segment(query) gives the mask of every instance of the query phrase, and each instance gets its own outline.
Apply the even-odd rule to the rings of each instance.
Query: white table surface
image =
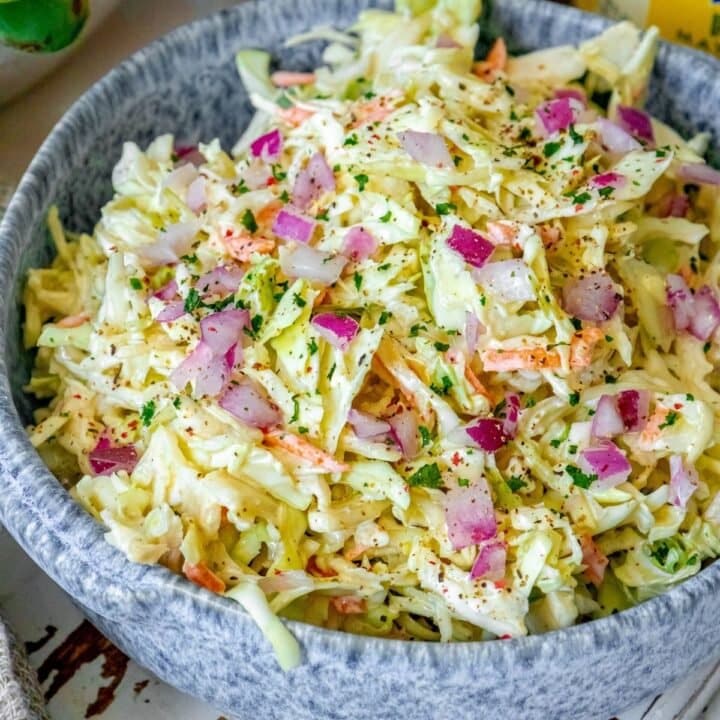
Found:
[[[31,664],[49,674],[41,686],[48,697],[48,708],[53,720],[77,720],[85,716],[106,720],[224,720],[217,710],[170,687],[94,636],[84,645],[77,640],[81,632],[91,632],[65,594],[34,565],[0,526],[0,608],[21,639],[37,648],[30,655]],[[174,27],[233,3],[226,0],[125,0],[100,29],[57,72],[7,106],[0,107],[0,184],[16,184],[42,140],[74,99],[123,58]],[[662,694],[622,713],[617,720],[720,720],[720,663],[703,667]],[[71,659],[67,653],[69,636],[85,649],[85,656]]]

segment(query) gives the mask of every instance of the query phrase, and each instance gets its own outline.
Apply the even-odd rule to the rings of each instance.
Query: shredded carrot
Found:
[[[333,607],[338,613],[346,615],[349,614],[362,614],[367,612],[367,602],[364,598],[360,598],[353,596],[334,596],[330,598],[330,602]]]
[[[315,82],[315,77],[314,73],[293,72],[285,71],[276,71],[271,76],[271,82],[278,87],[291,87],[311,84]]]
[[[570,353],[570,366],[574,369],[578,369],[586,367],[590,365],[592,361],[592,355],[595,345],[604,337],[604,333],[597,327],[588,327],[576,333],[571,340]]]
[[[510,223],[501,221],[491,221],[487,223],[487,230],[490,240],[496,245],[513,245],[518,237],[519,233],[517,227]]]
[[[491,81],[495,79],[498,73],[506,68],[508,56],[506,45],[503,38],[497,38],[487,55],[484,61],[474,62],[473,69],[473,73],[484,80]]]
[[[503,37],[498,37],[493,44],[485,59],[494,69],[503,70],[506,68],[508,57],[507,47]]]
[[[254,237],[245,233],[238,234],[233,234],[222,237],[222,241],[231,257],[241,262],[248,262],[254,253],[269,254],[275,249],[275,240],[264,237]]]
[[[346,560],[351,561],[351,562],[361,557],[369,548],[365,546],[357,544],[355,544],[346,550],[345,550],[343,554]]]
[[[191,581],[199,586],[216,593],[223,593],[226,588],[224,581],[220,578],[201,561],[196,564],[185,562],[183,566],[183,574]]]
[[[293,106],[286,109],[279,109],[277,112],[279,118],[287,124],[293,127],[297,127],[301,125],[309,118],[314,115],[314,112],[297,106]]]
[[[484,371],[505,372],[526,369],[530,370],[553,369],[560,367],[561,363],[558,353],[538,347],[509,350],[496,350],[492,349],[484,350],[481,354]]]
[[[317,577],[336,577],[338,573],[333,570],[334,569],[321,567],[318,563],[316,555],[313,555],[308,558],[306,565],[306,572],[311,575]]]
[[[393,94],[380,96],[366,102],[356,103],[353,108],[352,113],[354,119],[351,127],[355,128],[377,122],[380,122],[387,118],[396,108],[390,102],[401,94],[394,92]]]
[[[283,204],[279,201],[272,201],[263,207],[255,216],[258,226],[262,229],[270,229],[278,213],[283,206]]]
[[[655,441],[660,435],[662,430],[661,427],[665,422],[670,410],[661,406],[657,406],[653,414],[648,419],[646,426],[642,431],[639,438],[641,444],[649,444]]]
[[[309,462],[317,468],[329,472],[344,472],[350,468],[347,464],[339,461],[330,454],[314,445],[303,437],[285,431],[276,430],[265,433],[265,443],[272,447],[278,447]]]
[[[90,315],[84,312],[76,315],[66,316],[56,323],[57,327],[66,328],[72,328],[79,327],[90,319]]]
[[[697,276],[688,265],[683,265],[678,269],[678,273],[686,282],[689,287],[693,287],[693,285],[697,284],[696,280]]]
[[[586,567],[584,573],[588,580],[597,587],[601,586],[604,576],[605,570],[608,564],[608,559],[595,543],[590,535],[584,535],[581,539],[581,545],[583,556],[583,563]]]
[[[473,388],[480,394],[492,401],[493,399],[489,391],[475,374],[469,365],[466,365],[464,373],[465,377]]]
[[[538,233],[543,243],[546,248],[552,247],[560,241],[561,237],[561,233],[559,228],[549,225],[543,224],[538,227]]]

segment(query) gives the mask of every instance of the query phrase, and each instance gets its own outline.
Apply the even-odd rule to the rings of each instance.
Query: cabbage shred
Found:
[[[298,645],[275,616],[381,637],[451,641],[483,640],[555,629],[627,608],[691,576],[720,552],[720,447],[716,421],[720,406],[717,344],[675,329],[664,291],[668,273],[684,275],[690,287],[718,289],[720,219],[715,187],[684,186],[677,172],[680,163],[701,162],[702,137],[687,143],[653,118],[655,142],[612,157],[601,144],[598,118],[643,101],[657,37],[624,23],[581,45],[540,51],[490,68],[474,65],[476,3],[442,0],[403,2],[394,14],[372,9],[361,14],[351,34],[319,31],[332,40],[311,83],[279,90],[270,80],[266,53],[240,52],[237,66],[258,112],[231,155],[215,141],[198,146],[203,159],[183,172],[203,185],[203,205],[192,210],[171,135],[159,137],[145,151],[128,142],[113,175],[114,193],[92,235],[65,233],[54,210],[48,220],[58,254],[50,267],[30,271],[25,292],[25,344],[39,349],[28,391],[49,404],[37,411],[29,437],[51,469],[85,508],[108,528],[107,539],[137,562],[163,564],[242,603],[268,634],[285,668],[299,663]],[[251,379],[281,412],[283,437],[301,445],[298,454],[220,407],[218,398],[175,386],[169,376],[198,344],[202,317],[230,308],[248,311],[242,362],[232,381]],[[378,244],[371,256],[350,262],[332,286],[282,270],[293,245],[272,233],[273,217],[291,204],[296,177],[316,152],[322,152],[335,178],[335,191],[321,193],[304,213],[316,223],[311,246],[338,257],[349,228],[362,227]],[[580,462],[600,396],[640,390],[650,395],[648,430],[618,433],[613,440],[633,467],[626,481],[608,489]],[[448,491],[467,489],[483,478],[491,490],[498,538],[507,550],[504,571],[492,580],[470,577],[482,543],[456,549],[449,537],[445,506]],[[523,262],[532,299],[512,300],[447,244],[454,227],[509,233],[484,269],[506,260]],[[565,284],[594,272],[609,273],[619,291],[620,308],[603,322],[582,321],[567,311]],[[401,406],[416,413],[418,452],[408,460],[390,434],[364,439],[347,420],[351,409],[389,420]],[[519,427],[497,452],[483,452],[461,432],[473,418],[507,418],[507,393],[520,397]],[[543,134],[534,111],[560,88],[579,90],[592,99],[569,127]],[[412,158],[398,137],[407,130],[442,136],[453,165],[435,167]],[[359,330],[345,351],[333,346],[310,321],[317,312],[336,312],[356,318]],[[133,447],[139,459],[134,467],[97,475],[89,456],[102,439],[116,447]],[[668,460],[678,454],[700,479],[685,505],[673,501]],[[283,137],[283,151],[272,163],[251,156],[250,142],[276,127]],[[219,265],[238,271],[236,287],[209,294],[197,280]],[[182,312],[169,323],[157,319],[168,303],[154,294],[174,280]],[[686,217],[658,217],[657,208],[667,196],[688,196]],[[159,258],[151,249],[182,230],[177,257]],[[592,187],[589,179],[610,172],[624,176],[624,186]],[[467,349],[468,312],[480,322],[477,348]],[[606,110],[591,101],[610,97]],[[343,470],[327,470],[328,456]]]

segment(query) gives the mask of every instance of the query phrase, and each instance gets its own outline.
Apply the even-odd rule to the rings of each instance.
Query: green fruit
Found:
[[[89,14],[89,0],[0,0],[0,42],[20,50],[31,52],[54,52],[65,48],[74,41],[84,26]]]

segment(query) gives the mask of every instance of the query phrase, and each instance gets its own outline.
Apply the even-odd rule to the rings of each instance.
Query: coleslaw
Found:
[[[165,134],[144,150],[128,142],[112,175],[114,193],[92,235],[65,233],[54,209],[48,219],[57,254],[50,267],[30,271],[25,292],[25,345],[39,350],[27,391],[45,402],[28,431],[35,448],[77,500],[107,528],[107,539],[135,562],[160,563],[203,587],[241,603],[263,630],[286,669],[301,661],[297,642],[279,617],[377,637],[448,642],[518,637],[609,615],[656,595],[694,574],[720,553],[720,466],[718,377],[720,174],[702,161],[708,137],[685,139],[642,109],[658,35],[622,22],[587,42],[510,57],[501,38],[482,61],[474,60],[480,3],[456,0],[402,0],[394,12],[367,9],[347,33],[324,27],[290,41],[327,40],[322,65],[313,72],[271,71],[267,53],[245,49],[237,55],[239,73],[257,113],[230,154],[215,141],[183,149]]]

